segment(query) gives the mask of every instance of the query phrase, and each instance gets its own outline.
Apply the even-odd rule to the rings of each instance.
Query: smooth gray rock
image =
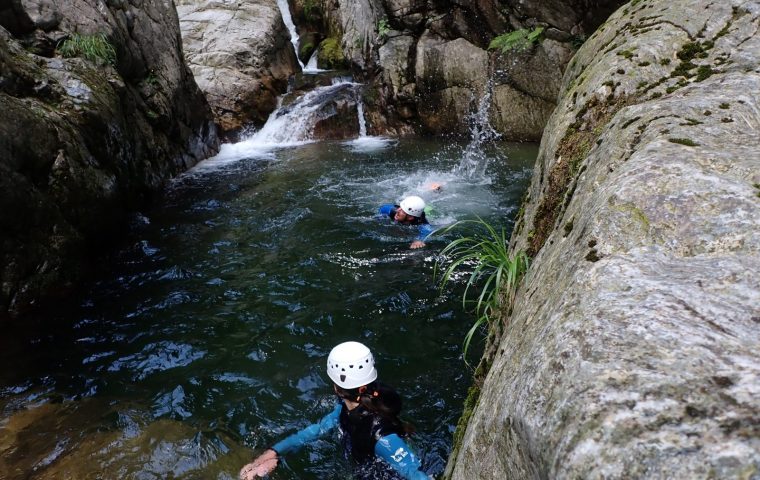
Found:
[[[544,134],[525,212],[511,241],[516,250],[534,250],[535,256],[495,350],[495,355],[460,448],[448,467],[453,479],[490,478],[756,478],[760,473],[760,153],[760,4],[756,1],[635,1],[617,11],[578,52],[564,78],[563,94]]]
[[[253,2],[221,2],[214,0],[180,0],[177,4],[185,56],[198,84],[205,94],[214,112],[217,123],[224,132],[235,133],[248,124],[262,125],[277,105],[277,96],[286,92],[288,78],[300,70],[290,38],[275,0],[257,0]]]

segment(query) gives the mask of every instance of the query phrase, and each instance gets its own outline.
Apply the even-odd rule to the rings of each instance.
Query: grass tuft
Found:
[[[514,50],[518,52],[527,50],[535,44],[541,41],[544,29],[543,27],[538,27],[531,30],[524,29],[520,29],[497,36],[491,41],[488,47],[489,50],[499,50],[504,54]]]
[[[75,33],[68,38],[59,43],[57,50],[59,54],[66,58],[81,57],[100,65],[105,65],[109,64],[115,66],[116,62],[116,52],[104,33],[89,35],[83,35]]]
[[[463,342],[463,354],[466,363],[466,355],[473,336],[481,327],[493,321],[498,312],[511,307],[518,286],[529,265],[529,257],[522,251],[510,255],[507,235],[503,226],[499,231],[480,218],[476,220],[459,221],[442,230],[442,233],[466,227],[472,232],[467,236],[461,237],[448,244],[441,252],[441,257],[435,265],[436,278],[444,260],[452,260],[441,274],[441,288],[445,287],[460,267],[467,265],[474,265],[463,295],[463,306],[474,303],[477,319],[466,335]],[[470,290],[477,284],[481,284],[481,289],[475,300],[470,300]]]

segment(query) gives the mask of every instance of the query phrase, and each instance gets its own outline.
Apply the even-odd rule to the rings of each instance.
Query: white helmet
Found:
[[[328,375],[333,382],[340,387],[346,389],[351,389],[366,385],[377,379],[377,372],[374,366],[374,359],[370,350],[364,345],[358,342],[349,341],[340,344],[334,347],[328,356],[327,363],[327,371]]]
[[[410,196],[403,199],[400,203],[400,207],[406,214],[411,215],[417,217],[421,217],[424,211],[426,204],[422,198],[418,196]]]

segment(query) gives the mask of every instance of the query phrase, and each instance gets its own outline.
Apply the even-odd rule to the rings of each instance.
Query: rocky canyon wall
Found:
[[[544,133],[530,191],[512,239],[513,248],[529,252],[534,259],[495,349],[490,368],[478,395],[474,389],[472,415],[448,469],[448,478],[756,478],[760,473],[760,334],[760,68],[760,3],[753,1],[635,0],[617,11],[578,51],[564,77],[561,97]]]
[[[156,0],[74,0],[63,2],[40,0],[13,0],[0,7],[0,189],[0,315],[15,314],[45,298],[67,293],[86,269],[86,261],[102,241],[111,239],[126,222],[126,213],[140,206],[169,178],[216,151],[218,141],[210,110],[183,59],[177,15],[172,3]]]

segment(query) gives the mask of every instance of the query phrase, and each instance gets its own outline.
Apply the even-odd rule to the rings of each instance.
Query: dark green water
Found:
[[[374,217],[377,207],[408,194],[421,194],[435,208],[434,225],[479,215],[496,224],[510,224],[528,182],[537,147],[522,145],[498,145],[488,149],[489,168],[469,181],[450,172],[460,162],[465,146],[436,141],[408,139],[373,151],[358,151],[341,143],[318,143],[255,155],[247,160],[203,165],[173,183],[159,206],[137,218],[124,247],[103,263],[103,270],[84,296],[61,306],[43,334],[33,321],[11,327],[0,342],[0,478],[237,478],[237,471],[257,451],[327,413],[334,401],[323,364],[333,345],[351,339],[365,343],[374,351],[381,380],[395,386],[405,398],[404,418],[417,426],[412,442],[428,473],[442,473],[471,374],[461,358],[461,342],[474,318],[460,306],[461,282],[441,294],[432,276],[437,253],[448,239],[435,238],[423,250],[408,250],[413,232]],[[291,456],[271,477],[276,479],[349,478],[349,468],[341,458],[335,439],[330,436]],[[432,181],[445,183],[440,194],[426,190]]]

